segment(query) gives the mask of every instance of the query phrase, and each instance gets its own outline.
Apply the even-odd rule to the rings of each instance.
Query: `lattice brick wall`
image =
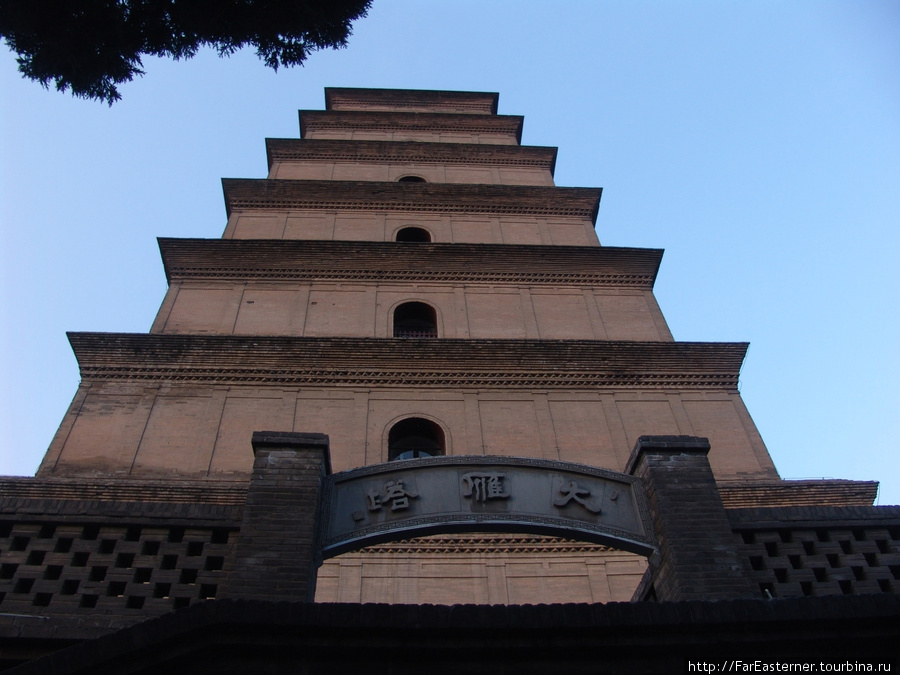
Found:
[[[820,596],[841,594],[900,593],[900,527],[856,526],[852,527],[824,526],[805,528],[777,527],[755,529],[743,527],[735,532],[738,549],[747,556],[752,576],[764,597]]]
[[[236,540],[237,530],[233,528],[130,525],[118,523],[25,522],[5,521],[0,526],[0,612],[55,615],[85,613],[151,615],[162,614],[204,599],[215,598],[224,573],[223,568]]]

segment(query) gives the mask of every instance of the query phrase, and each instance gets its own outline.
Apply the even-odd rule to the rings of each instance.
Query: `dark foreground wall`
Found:
[[[286,603],[240,600],[208,601],[60,651],[9,671],[21,675],[98,675],[158,673],[191,675],[352,673],[381,674],[430,673],[514,674],[531,673],[663,673],[704,672],[688,668],[688,662],[724,665],[724,672],[750,672],[734,661],[769,663],[845,664],[841,672],[861,672],[856,664],[890,663],[896,673],[900,627],[900,596],[884,594],[871,596],[635,604],[512,606],[431,606]]]

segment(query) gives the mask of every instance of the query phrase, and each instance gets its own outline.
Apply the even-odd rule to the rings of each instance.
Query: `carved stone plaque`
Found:
[[[581,465],[525,458],[461,456],[397,461],[329,475],[323,488],[323,522],[319,544],[324,558],[377,542],[438,533],[473,531],[528,532],[598,542],[650,556],[656,549],[640,483],[632,476]]]

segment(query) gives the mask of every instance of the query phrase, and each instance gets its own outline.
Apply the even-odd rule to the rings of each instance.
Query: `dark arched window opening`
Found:
[[[426,182],[425,179],[419,176],[411,175],[406,175],[408,176],[403,176],[398,179],[398,182]]]
[[[405,242],[426,243],[431,242],[431,234],[426,230],[419,227],[406,227],[397,231],[396,236],[396,241],[401,242]]]
[[[436,423],[420,418],[407,418],[397,423],[390,429],[388,439],[388,455],[389,461],[445,455],[445,442],[443,430]]]
[[[394,310],[393,336],[401,338],[438,338],[437,325],[437,319],[435,309],[429,305],[421,302],[408,302],[400,305]]]

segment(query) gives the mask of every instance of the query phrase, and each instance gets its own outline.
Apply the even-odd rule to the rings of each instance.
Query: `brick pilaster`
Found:
[[[323,479],[330,471],[328,437],[322,434],[278,432],[254,432],[252,439],[255,460],[234,560],[219,597],[242,598],[264,600],[310,601],[314,599],[319,552],[316,545],[320,494]]]
[[[708,439],[686,436],[643,436],[638,439],[625,470],[640,479],[645,488],[660,549],[658,564],[652,570],[651,584],[659,601],[714,600],[756,597],[745,562],[739,554],[733,542],[733,534],[707,458],[710,447]]]

